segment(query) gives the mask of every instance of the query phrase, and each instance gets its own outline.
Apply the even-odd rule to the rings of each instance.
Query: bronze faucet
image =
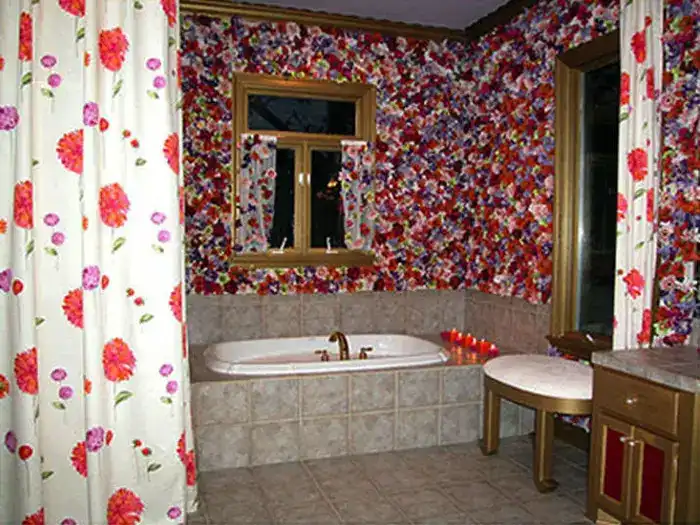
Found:
[[[330,342],[338,342],[340,358],[340,360],[350,360],[349,347],[346,337],[341,331],[335,331],[330,334],[329,339]]]

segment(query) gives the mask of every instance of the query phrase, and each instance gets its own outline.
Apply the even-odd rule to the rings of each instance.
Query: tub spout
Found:
[[[329,339],[330,342],[338,342],[339,350],[340,360],[350,360],[349,347],[346,336],[342,332],[338,331],[335,331],[330,334]]]

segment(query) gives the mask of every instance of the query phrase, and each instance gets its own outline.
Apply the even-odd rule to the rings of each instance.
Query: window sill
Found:
[[[317,252],[302,253],[290,251],[278,254],[268,252],[257,254],[234,255],[230,260],[232,265],[250,268],[293,268],[322,266],[331,267],[364,267],[371,266],[377,261],[373,253],[368,252],[345,250],[337,250],[337,253],[327,253],[324,249]]]
[[[596,351],[608,351],[612,350],[612,338],[601,335],[591,334],[592,341],[586,338],[586,334],[579,332],[567,332],[559,336],[547,335],[547,340],[561,352],[567,354],[589,361],[591,360],[592,353]]]

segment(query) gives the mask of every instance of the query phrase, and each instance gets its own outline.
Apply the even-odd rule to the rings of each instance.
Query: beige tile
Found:
[[[207,509],[207,513],[209,517],[209,522],[213,525],[250,524],[253,525],[267,525],[273,522],[272,517],[262,504],[258,502],[252,502],[248,503],[240,502],[229,502],[222,500],[219,504]]]
[[[404,294],[400,292],[378,292],[375,300],[373,317],[376,329],[380,333],[392,333],[401,334],[406,333],[406,312],[404,304]]]
[[[353,374],[350,379],[351,387],[351,404],[350,411],[355,412],[376,411],[380,410],[393,409],[395,400],[395,379],[397,374],[394,372],[370,372],[361,374]]]
[[[454,328],[464,331],[465,307],[465,300],[466,296],[464,290],[448,290],[440,292],[440,304],[439,308],[442,312],[443,317],[442,321],[442,325],[438,330],[448,330]]]
[[[309,504],[298,506],[279,507],[272,512],[275,519],[275,523],[282,524],[292,523],[308,525],[309,524],[326,524],[330,525],[340,523],[337,514],[323,500]]]
[[[449,495],[461,510],[468,512],[481,508],[489,508],[510,503],[499,490],[485,481],[480,480],[459,484],[441,485],[444,492]]]
[[[427,486],[431,484],[431,480],[419,470],[410,466],[396,453],[385,453],[381,454],[362,456],[361,462],[358,460],[364,470],[365,474],[379,489],[384,494],[403,491]]]
[[[533,481],[531,476],[522,473],[511,475],[494,478],[489,483],[508,496],[512,500],[521,502],[528,501],[547,496],[540,493],[537,489]]]
[[[463,483],[483,479],[475,461],[467,457],[453,454],[442,448],[432,448],[413,451],[407,451],[410,453],[416,453],[423,450],[432,451],[438,450],[440,455],[434,454],[434,459],[427,461],[420,461],[416,459],[408,459],[407,461],[410,466],[420,469],[423,474],[430,478],[433,482],[440,483]]]
[[[306,461],[305,465],[309,470],[316,481],[324,492],[336,492],[342,496],[359,487],[365,489],[369,488],[371,492],[374,488],[371,484],[367,487],[369,480],[365,477],[363,469],[354,462],[353,457],[336,457]]]
[[[244,467],[248,465],[250,459],[251,437],[249,425],[224,425],[210,425],[195,429],[195,444],[197,452],[198,469],[204,471],[235,467]]]
[[[428,447],[437,445],[438,441],[438,408],[433,409],[409,410],[400,410],[398,414],[398,420],[396,444],[396,449],[402,449]]]
[[[393,449],[394,443],[394,412],[388,412],[384,413],[380,413],[361,415],[350,415],[350,431],[349,452],[352,454],[365,454],[375,452],[385,451]]]
[[[231,468],[229,469],[218,469],[214,471],[204,472],[200,472],[198,476],[198,482],[202,494],[226,492],[242,487],[256,484],[250,468]]]
[[[302,333],[304,336],[319,335],[325,335],[329,334],[333,331],[339,329],[340,325],[339,302],[337,294],[303,294],[301,298]]]
[[[378,330],[374,317],[374,308],[377,292],[360,292],[349,294],[340,294],[339,298],[340,310],[340,322],[341,330],[345,331],[351,334],[361,334],[374,333]]]
[[[487,457],[482,457],[479,463],[483,473],[487,479],[492,480],[502,477],[514,475],[526,475],[525,470],[522,465],[506,457],[496,456],[489,456]]]
[[[500,430],[500,436],[502,438],[520,435],[520,410],[518,405],[502,398],[501,403]]]
[[[300,457],[303,459],[312,459],[342,456],[347,454],[348,448],[348,417],[334,418],[306,419],[301,421],[300,434]]]
[[[298,379],[274,379],[261,379],[251,381],[251,412],[253,421],[274,420],[293,419],[298,418],[299,414],[298,392],[299,384]]]
[[[192,387],[192,411],[193,421],[195,426],[226,423],[244,423],[250,421],[250,414],[248,398],[248,389],[249,383],[246,381],[214,382],[194,383]]]
[[[289,295],[287,296],[265,296],[262,301],[264,331],[265,337],[271,338],[280,337],[297,337],[301,335],[301,298],[297,295]]]
[[[430,488],[425,488],[418,490],[396,493],[389,496],[390,500],[398,506],[404,513],[407,517],[413,521],[459,514],[459,509],[445,496],[440,491]]]
[[[429,333],[436,333],[440,331],[444,328],[443,317],[442,311],[438,308],[432,307],[426,305],[426,307],[417,308],[411,307],[406,307],[406,333],[417,335]]]
[[[201,296],[187,295],[187,312],[186,312],[188,335],[188,340],[190,345],[217,343],[223,341],[221,312],[217,298],[214,296]]]
[[[466,443],[476,441],[479,436],[480,428],[479,421],[481,405],[476,403],[459,406],[443,407],[441,411],[440,428],[440,444],[444,445],[451,444]]]
[[[583,521],[585,517],[583,508],[572,500],[562,495],[550,495],[550,497],[523,502],[525,509],[537,518],[546,523],[551,520],[552,516],[556,516],[559,523],[563,524],[576,523]]]
[[[305,490],[313,487],[313,480],[304,466],[300,463],[286,463],[282,464],[274,464],[258,466],[250,469],[251,474],[256,483],[257,483],[272,494],[276,491],[286,486],[293,485],[300,487],[300,489]]]
[[[233,304],[227,308],[222,308],[222,332],[225,340],[244,340],[241,336],[241,332],[249,333],[255,330],[262,332],[262,306],[259,304],[251,304],[244,306],[238,306]]]
[[[484,509],[480,509],[470,513],[470,518],[482,525],[541,525],[541,522],[520,505],[516,504],[508,504],[510,505]]]
[[[344,523],[361,524],[388,524],[402,522],[404,518],[400,511],[385,498],[378,494],[371,495],[365,495],[355,498],[334,502],[334,506]]]
[[[433,406],[439,404],[440,395],[439,392],[440,370],[418,370],[416,371],[404,371],[399,373],[399,407],[415,408],[423,406]]]
[[[260,502],[262,505],[264,496],[262,488],[253,482],[248,484],[244,484],[230,485],[223,487],[218,490],[202,490],[200,494],[203,498],[208,508],[218,505],[223,502],[250,503]]]
[[[443,404],[451,404],[464,403],[481,400],[483,387],[483,370],[481,366],[463,366],[459,367],[445,368],[443,375]]]
[[[295,422],[288,423],[274,423],[253,425],[252,429],[251,464],[258,465],[294,461],[299,460],[299,424]]]
[[[334,375],[325,377],[306,377],[301,380],[302,394],[302,417],[308,417],[312,416],[344,414],[348,413],[348,389],[349,375]]]

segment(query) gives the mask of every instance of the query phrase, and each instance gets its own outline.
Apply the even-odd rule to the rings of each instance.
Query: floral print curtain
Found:
[[[273,224],[275,195],[277,137],[271,136],[263,136],[256,134],[242,134],[240,152],[241,158],[240,172],[238,177],[239,213],[237,220],[236,251],[245,253],[254,252],[265,252],[268,248],[268,236]]]
[[[613,340],[613,349],[634,348],[651,344],[652,308],[656,259],[656,204],[660,175],[659,153],[661,144],[661,125],[657,99],[660,88],[663,68],[663,54],[661,38],[663,23],[663,0],[621,0],[620,31],[621,88],[618,175],[617,242],[616,254],[615,313]]]
[[[194,507],[195,466],[191,432],[182,284],[183,265],[181,189],[177,59],[179,30],[177,0],[15,0],[0,2],[0,156],[5,164],[0,172],[0,523],[29,525],[164,524],[184,523],[185,512]]]
[[[341,141],[342,151],[342,164],[339,178],[341,185],[340,191],[342,199],[345,222],[345,244],[348,249],[369,251],[372,247],[374,232],[374,224],[376,219],[375,198],[373,178],[374,157],[370,144],[364,141]]]

